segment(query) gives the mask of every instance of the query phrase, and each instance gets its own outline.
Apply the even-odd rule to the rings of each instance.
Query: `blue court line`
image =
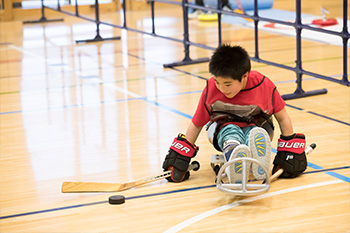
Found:
[[[11,215],[4,216],[0,216],[0,220],[3,219],[7,219],[11,218],[27,216],[32,215],[45,213],[58,211],[71,209],[90,206],[103,204],[107,204],[109,202],[107,201],[100,201],[96,202],[82,204],[62,207],[43,210],[29,212]],[[200,186],[196,187],[169,191],[142,195],[127,197],[124,199],[128,200],[144,198],[171,194],[184,192],[204,189],[217,187],[216,186],[215,184],[213,185]],[[333,176],[347,182],[350,183],[350,179],[347,177],[345,177],[333,172],[327,172],[330,171],[335,170],[346,169],[350,168],[350,166],[344,166],[346,167],[342,167],[327,169],[305,172],[302,174],[309,174],[321,172],[332,175],[332,173],[336,174],[338,176]],[[318,169],[322,169],[322,167],[309,163],[307,164],[310,164],[312,168],[317,167]]]
[[[1,216],[0,219],[5,219],[19,217],[31,215],[39,214],[43,213],[59,211],[64,210],[76,208],[89,206],[94,205],[102,204],[108,202],[106,201],[98,201],[100,202],[95,202],[82,204],[69,206],[56,208],[49,209],[36,211],[29,212],[17,214],[5,216]]]
[[[160,107],[169,111],[190,119],[192,119],[192,116],[188,114],[182,112],[178,110],[159,103],[155,101],[151,100],[150,100],[146,97],[143,97],[139,98],[134,98],[128,99],[116,100],[110,101],[112,102],[130,100],[143,100],[158,107]],[[332,118],[319,114],[309,111],[305,111],[307,112],[327,119],[350,126],[350,124],[346,122],[345,122]],[[349,178],[333,172],[327,172],[325,173],[334,177],[350,183],[350,179]],[[319,167],[319,169],[323,169],[323,168],[309,162],[308,161],[308,166],[313,168],[315,167]],[[287,104],[288,107],[291,107],[300,110],[304,110],[304,109]],[[272,148],[272,152],[277,153],[277,149]],[[75,107],[78,105],[72,105],[70,106],[66,106],[69,107]],[[101,102],[105,103],[108,101],[103,101]],[[84,104],[80,105],[83,106],[83,105]]]
[[[347,177],[336,173],[334,172],[325,172],[325,173],[338,179],[340,179],[346,182],[350,183],[350,178]],[[324,169],[324,168],[315,164],[308,162],[308,166],[316,170],[316,171],[308,172],[303,173],[305,174],[310,173],[314,173],[318,170],[320,170],[325,171],[329,169]],[[272,148],[272,152],[276,154],[277,152],[278,151],[274,148]],[[346,167],[342,167],[342,169],[349,168],[348,166],[344,166]],[[330,170],[339,170],[335,168]]]
[[[98,85],[111,84],[115,84],[119,82],[120,81],[108,81],[110,82],[93,83],[65,86],[57,87],[47,88],[35,90],[26,90],[18,91],[4,92],[0,92],[0,96],[2,93],[3,95],[8,94],[15,94],[28,93],[32,93],[46,91],[62,89],[68,88],[72,88],[90,86]],[[173,69],[179,72],[180,72],[199,78],[199,79],[208,80],[208,78],[203,77],[199,75],[176,69],[172,68]],[[294,83],[295,83],[295,80],[286,80],[284,81],[278,81],[272,82],[275,84]],[[316,80],[318,78],[303,78],[303,82],[304,81]],[[338,75],[334,75],[328,76],[333,78],[338,77],[342,77],[342,74]],[[162,78],[162,76],[157,76],[154,78]],[[350,76],[350,73],[347,75]],[[135,80],[131,80],[129,81],[133,81]],[[174,75],[177,76],[179,75]],[[141,79],[136,79],[139,80]]]
[[[78,107],[89,106],[96,104],[101,104],[117,102],[135,100],[143,100],[149,103],[154,105],[165,109],[169,111],[180,115],[192,120],[192,116],[175,109],[155,101],[151,100],[151,98],[156,98],[163,97],[165,96],[155,96],[153,97],[145,97],[135,98],[121,99],[106,101],[101,101],[96,103],[84,104],[78,104],[68,105],[39,109],[29,110],[24,112],[29,112],[46,111],[55,109],[66,108]],[[336,122],[349,126],[350,126],[350,123],[349,123],[333,118],[311,111],[306,111],[307,113],[327,119]],[[20,111],[0,112],[0,115],[19,113],[23,113],[23,110],[18,110]],[[203,91],[193,91],[191,92],[186,92],[174,94],[174,96],[182,95],[186,94],[199,93]],[[286,106],[302,111],[305,109],[298,107],[288,104],[286,104]]]
[[[48,212],[50,212],[87,206],[101,204],[108,202],[106,200],[101,202],[96,202],[65,207],[50,209],[46,210],[36,211],[19,214],[0,217],[0,219],[3,219],[23,216]],[[143,100],[147,102],[166,109],[174,113],[178,114],[187,118],[192,119],[192,116],[177,110],[164,105],[152,100],[150,100],[146,97],[142,97],[140,98],[136,98],[124,99],[109,101],[102,101],[99,103],[115,102],[131,100]],[[138,196],[126,198],[127,199],[133,199],[152,196],[163,195],[171,193],[174,193],[194,190],[204,188],[215,187],[215,185],[208,186],[204,186],[188,189],[177,190],[173,191],[153,194]],[[325,172],[327,174],[344,181],[350,183],[350,178],[341,175],[334,172]],[[333,120],[340,123],[344,123],[350,126],[350,124],[331,118],[318,114],[318,116],[325,117],[326,119]],[[85,106],[90,104],[82,104],[78,105],[74,104],[76,105],[63,106],[63,108],[74,107]],[[324,169],[317,165],[308,162],[308,166],[313,168],[315,167],[319,169]],[[303,110],[304,109],[290,105],[286,105],[299,110]],[[10,113],[19,113],[23,111],[15,111]],[[275,153],[278,152],[273,147],[272,151]],[[35,110],[38,111],[44,111],[43,110]],[[314,112],[308,112],[312,114]],[[5,113],[0,113],[0,114],[7,114]]]
[[[287,80],[285,81],[280,81],[272,82],[275,84],[279,84],[290,83],[294,82],[295,84],[295,80]],[[318,78],[303,78],[303,82],[304,81],[316,80]]]
[[[350,126],[350,123],[346,122],[333,118],[317,113],[316,113],[312,111],[307,111],[305,110],[306,113],[312,114],[326,119],[336,122],[349,126]],[[288,104],[286,104],[286,106],[302,111],[305,109],[298,107]]]
[[[60,109],[78,107],[90,106],[98,104],[102,104],[118,102],[126,101],[139,100],[143,100],[149,103],[167,110],[185,117],[192,120],[192,116],[170,107],[160,103],[153,100],[151,99],[155,98],[159,98],[160,96],[153,96],[149,97],[145,97],[121,99],[102,101],[94,103],[84,104],[76,104],[59,106],[46,108],[28,110],[24,111],[25,113],[34,112],[48,111],[49,110]],[[201,93],[203,91],[192,91],[188,92],[184,92],[171,95],[162,96],[161,97],[175,96],[189,94],[197,93]],[[10,114],[19,113],[23,113],[23,110],[18,110],[20,111],[1,112],[0,115]]]
[[[158,107],[160,107],[169,111],[180,115],[185,117],[189,119],[192,119],[192,116],[188,114],[182,112],[176,109],[170,107],[163,104],[161,104],[158,102],[151,100],[146,99],[148,98],[144,98],[145,101],[151,104],[153,104]]]
[[[103,101],[92,103],[91,103],[83,104],[85,103],[79,104],[65,105],[61,106],[47,107],[49,108],[34,109],[23,111],[24,110],[5,112],[0,112],[0,115],[10,114],[19,113],[24,113],[37,112],[53,110],[58,109],[70,108],[77,107],[92,106],[97,104],[101,104],[113,102],[118,102],[125,101],[145,99],[144,97],[139,97],[141,98],[134,98],[122,99],[118,99],[111,101]]]
[[[322,167],[315,165],[319,168],[313,171],[309,171],[302,173],[304,174],[308,174],[315,173],[324,172],[333,171],[337,170],[346,169],[350,168],[350,166],[347,166],[335,168],[323,169]],[[309,167],[314,166],[314,164],[309,163],[308,165]],[[312,168],[316,169],[313,167],[312,167]],[[312,166],[309,166],[310,165]]]
[[[350,123],[349,123],[342,121],[329,117],[323,115],[310,111],[306,111],[306,112],[317,116],[322,117],[329,120],[334,121],[339,123],[344,124],[348,126],[350,126]]]
[[[99,201],[97,202],[88,203],[82,204],[69,206],[56,208],[49,209],[29,212],[17,214],[5,216],[0,216],[0,220],[5,219],[19,217],[44,213],[51,212],[59,211],[63,210],[72,209],[76,208],[89,206],[103,204],[108,203],[108,201]],[[205,186],[202,186],[191,188],[182,189],[157,193],[142,195],[137,196],[127,197],[124,199],[129,200],[143,198],[157,196],[170,194],[184,192],[190,191],[203,189],[216,187],[216,185],[209,185]]]
[[[199,75],[194,74],[186,71],[182,70],[172,67],[169,68],[176,71],[177,71],[181,73],[182,73],[192,76],[199,78],[199,79],[208,80],[208,78],[203,77]]]
[[[350,178],[339,174],[334,172],[324,172],[327,174],[334,177],[344,181],[350,183]],[[324,168],[312,163],[308,162],[308,166],[312,168],[317,170],[320,169],[324,169]]]

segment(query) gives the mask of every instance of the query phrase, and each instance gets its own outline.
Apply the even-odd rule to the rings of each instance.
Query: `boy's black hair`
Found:
[[[211,58],[209,64],[209,72],[215,76],[229,78],[240,81],[242,80],[242,76],[247,72],[250,72],[251,68],[250,58],[246,50],[240,46],[232,46],[227,44],[223,44],[216,49]]]

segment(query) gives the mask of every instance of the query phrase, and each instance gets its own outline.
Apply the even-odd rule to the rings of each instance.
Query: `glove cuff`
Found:
[[[173,150],[179,154],[183,156],[191,158],[194,157],[199,149],[196,145],[194,145],[187,140],[184,134],[179,134],[177,138],[176,137],[170,147],[171,150]]]
[[[280,139],[285,140],[290,140],[294,138],[296,134],[295,133],[289,136],[285,136],[281,134],[280,137]]]
[[[286,136],[281,134],[280,137],[281,139],[286,140],[290,140],[294,138],[298,138],[305,139],[305,135],[301,133],[295,133],[289,136]]]

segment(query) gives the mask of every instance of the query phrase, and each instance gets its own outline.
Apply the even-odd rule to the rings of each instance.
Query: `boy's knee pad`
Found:
[[[207,136],[210,143],[213,144],[214,148],[219,151],[222,151],[221,147],[219,146],[217,138],[218,130],[218,123],[216,122],[212,122],[214,123],[209,123],[209,125],[207,125]]]
[[[214,139],[214,135],[216,130],[217,123],[216,122],[212,122],[214,123],[208,125],[207,130],[207,136],[210,143],[213,144]]]

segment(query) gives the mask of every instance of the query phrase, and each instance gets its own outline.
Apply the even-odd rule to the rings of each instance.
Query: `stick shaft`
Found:
[[[172,171],[166,171],[161,174],[154,176],[143,179],[138,180],[134,182],[126,183],[124,184],[129,184],[133,186],[129,187],[127,186],[129,185],[125,185],[128,187],[123,189],[124,190],[129,189],[129,188],[141,185],[155,181],[163,179],[171,176]],[[194,170],[198,170],[199,166],[199,163],[195,162],[189,165],[188,171]]]
[[[126,190],[134,187],[138,186],[155,181],[166,178],[170,176],[171,176],[171,171],[166,171],[158,175],[149,177],[135,181],[131,182],[123,183],[111,183],[89,182],[71,182],[67,181],[62,184],[62,193],[70,193],[93,192],[114,192]],[[199,163],[197,162],[193,162],[193,163],[189,165],[189,171],[192,170],[198,170],[199,168]]]
[[[284,171],[284,170],[285,169],[281,168],[275,172],[270,178],[270,182],[272,182],[276,180]],[[311,151],[312,153],[316,145],[312,146],[314,145],[312,144],[305,149],[305,154],[307,155],[311,153]]]

